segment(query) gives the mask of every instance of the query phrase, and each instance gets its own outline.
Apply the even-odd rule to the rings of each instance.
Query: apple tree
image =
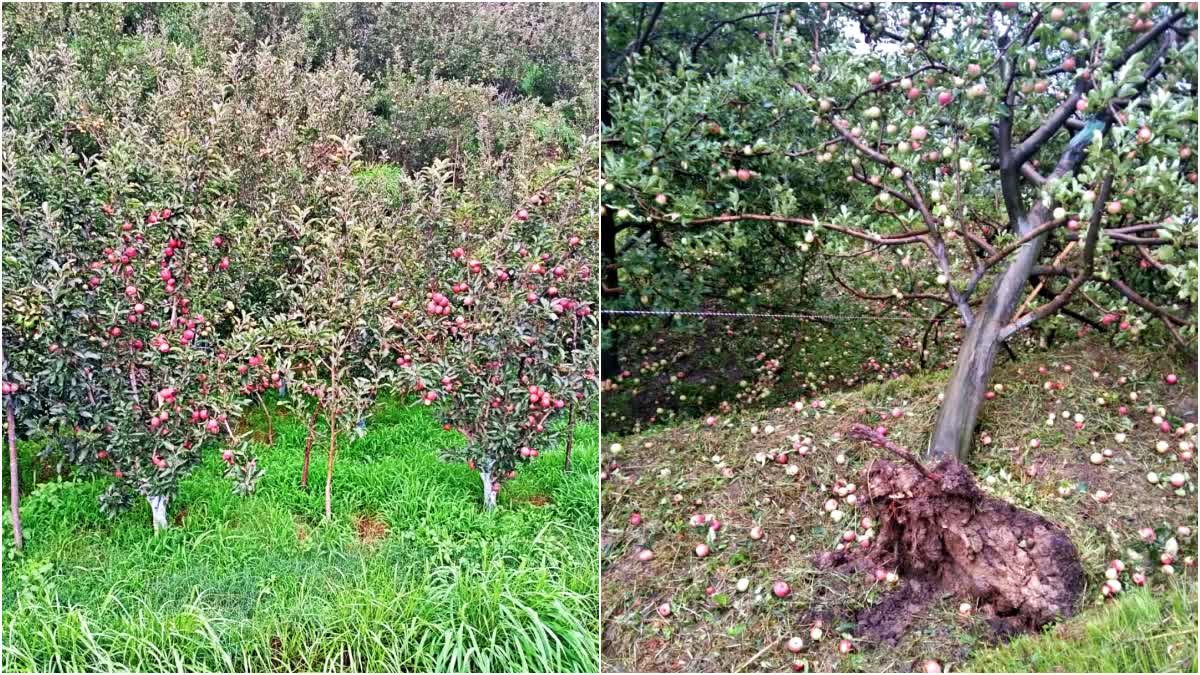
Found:
[[[7,344],[19,371],[13,376],[30,402],[24,409],[35,433],[48,435],[48,447],[84,472],[107,472],[115,479],[101,498],[101,509],[112,514],[129,505],[130,496],[137,494],[149,501],[155,530],[166,526],[167,507],[181,477],[197,464],[202,446],[210,439],[234,439],[229,417],[236,419],[240,403],[218,381],[220,311],[208,312],[222,304],[222,280],[230,263],[221,250],[219,227],[184,201],[171,201],[175,206],[149,206],[134,196],[101,205],[93,216],[72,217],[50,206],[28,221],[22,212],[11,213],[16,239],[46,256],[33,258],[34,266],[15,265],[18,274],[37,274],[28,286],[12,286],[9,291],[21,305],[37,306],[38,312],[14,327]],[[227,451],[226,461],[239,467],[249,490],[260,473],[242,452]],[[86,232],[86,241],[62,238]]]
[[[243,396],[223,362],[251,357],[223,343],[238,330],[241,313],[277,309],[277,252],[260,247],[255,231],[270,231],[276,209],[313,198],[299,177],[312,156],[305,129],[270,134],[261,114],[237,115],[228,96],[269,109],[294,96],[294,88],[326,92],[325,104],[313,103],[313,114],[297,113],[313,126],[345,126],[347,95],[340,86],[354,86],[353,67],[338,63],[298,77],[294,58],[260,58],[252,75],[230,67],[231,83],[213,77],[187,52],[149,35],[134,48],[81,60],[67,48],[34,48],[6,72],[5,124],[4,275],[6,381],[16,388],[13,432],[43,442],[43,455],[84,474],[101,473],[114,479],[102,502],[110,514],[140,495],[149,499],[156,527],[166,524],[166,508],[180,477],[196,464],[205,441],[227,443],[229,471],[241,491],[251,489],[260,472],[233,435]],[[247,154],[245,137],[264,138],[263,147]],[[97,62],[108,64],[102,86],[95,83]],[[269,164],[279,173],[252,171]],[[236,50],[222,58],[239,61]]]
[[[378,391],[380,373],[374,355],[380,347],[379,309],[385,305],[382,278],[398,255],[395,247],[417,239],[403,224],[392,220],[383,213],[383,200],[375,193],[358,189],[352,171],[358,166],[358,136],[322,138],[322,158],[310,178],[313,190],[324,198],[310,206],[281,215],[284,226],[273,233],[291,252],[284,266],[287,272],[281,281],[287,296],[288,311],[260,322],[279,361],[268,369],[287,381],[297,396],[308,397],[299,407],[311,411],[302,487],[307,487],[308,462],[317,413],[322,412],[330,427],[325,486],[325,516],[332,518],[333,479],[339,432],[346,433],[363,420]],[[404,255],[400,258],[414,264],[420,259]]]
[[[512,476],[520,463],[553,446],[563,433],[571,434],[576,410],[585,410],[595,391],[597,325],[594,269],[590,261],[589,224],[594,216],[595,176],[588,160],[590,146],[584,145],[566,160],[516,173],[508,189],[479,194],[477,202],[469,189],[428,194],[424,215],[442,221],[439,227],[430,222],[424,273],[407,277],[395,276],[382,331],[394,381],[444,411],[446,423],[466,436],[466,446],[449,454],[467,461],[480,474],[484,508],[493,509],[503,480]],[[427,176],[448,168],[437,163],[422,172]],[[447,182],[444,175],[431,181],[435,186]]]
[[[1189,346],[1181,330],[1193,332],[1194,260],[1182,252],[1195,248],[1194,97],[1194,9],[1145,3],[1135,8],[1112,6],[985,6],[956,9],[906,7],[893,13],[856,6],[844,20],[870,21],[866,40],[880,49],[859,62],[824,63],[793,79],[791,89],[807,99],[815,122],[833,135],[837,155],[848,160],[845,179],[863,185],[863,196],[895,210],[897,228],[882,231],[855,211],[810,226],[858,228],[839,234],[910,249],[923,257],[930,281],[921,290],[955,313],[966,330],[929,446],[930,457],[963,459],[969,451],[978,412],[997,352],[1007,338],[1079,301],[1078,314],[1096,313],[1089,296],[1110,310],[1092,318],[1103,325],[1120,314],[1141,324],[1156,320],[1179,347]]]

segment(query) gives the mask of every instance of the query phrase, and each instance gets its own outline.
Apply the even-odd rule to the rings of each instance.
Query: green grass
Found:
[[[1194,586],[1178,585],[1165,594],[1155,595],[1141,588],[1126,594],[1105,608],[1068,622],[1046,635],[1021,637],[1001,647],[983,650],[961,670],[968,672],[1127,672],[1196,672],[1197,627],[1195,621],[1197,606]]]
[[[573,473],[562,472],[562,451],[547,452],[505,486],[496,512],[481,512],[479,478],[462,464],[441,462],[437,452],[455,442],[423,407],[389,403],[376,412],[366,437],[340,449],[334,477],[334,520],[323,524],[324,447],[315,446],[312,486],[307,494],[297,488],[306,429],[297,419],[276,419],[276,446],[255,448],[267,473],[253,497],[233,496],[214,452],[183,484],[170,516],[186,511],[181,523],[155,537],[145,503],[111,522],[97,515],[98,481],[42,483],[23,500],[27,547],[19,556],[5,546],[3,671],[595,671],[598,666],[598,451],[594,424],[577,428]],[[384,524],[387,534],[373,541],[358,536],[360,517]]]

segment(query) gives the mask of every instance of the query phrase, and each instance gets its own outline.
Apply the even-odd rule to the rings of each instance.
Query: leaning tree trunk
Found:
[[[997,280],[969,326],[947,386],[926,454],[930,467],[871,428],[856,424],[851,433],[902,458],[906,464],[895,465],[885,460],[873,462],[864,473],[860,500],[880,519],[877,539],[861,554],[836,553],[819,555],[818,564],[871,574],[880,568],[897,571],[904,582],[878,604],[863,610],[854,618],[862,635],[894,644],[916,617],[946,595],[968,598],[999,635],[1031,631],[1074,612],[1085,581],[1078,553],[1066,530],[1038,515],[992,497],[980,490],[965,462],[971,449],[978,417],[993,366],[1009,330],[1017,305],[1048,237],[1048,231],[1023,243]],[[1015,212],[1017,236],[1025,237],[1048,218],[1050,207],[1040,202],[1027,213]],[[1099,216],[1094,214],[1088,237],[1094,237]]]
[[[6,400],[6,418],[8,449],[8,459],[10,479],[10,508],[15,547],[18,551],[23,548],[23,533],[20,512],[20,499],[18,457],[16,445],[14,404],[12,395],[7,395]]]
[[[273,422],[272,417],[261,394],[256,394],[256,398],[264,415],[267,425],[267,445],[274,446]]]
[[[992,366],[1005,338],[1048,313],[1061,309],[1074,290],[1091,278],[1100,221],[1112,178],[1105,179],[1094,208],[1083,250],[1083,267],[1072,279],[1064,295],[1014,322],[1016,306],[1050,232],[1031,236],[1046,221],[1053,206],[1039,196],[1053,194],[1053,184],[1076,171],[1087,155],[1087,149],[1114,121],[1117,109],[1111,105],[1087,120],[1069,142],[1040,186],[1040,194],[1032,208],[1027,211],[1020,190],[1021,168],[1065,123],[1088,86],[1081,83],[1044,124],[1014,148],[1011,116],[1006,112],[996,127],[1000,166],[1000,186],[1010,223],[1017,237],[1027,238],[999,277],[968,328],[927,448],[930,467],[873,429],[856,423],[850,433],[904,459],[900,464],[875,459],[863,473],[858,502],[880,518],[877,538],[864,550],[856,547],[819,554],[816,564],[888,578],[887,571],[897,571],[902,582],[878,604],[858,612],[854,620],[860,634],[893,643],[919,615],[949,594],[972,599],[982,616],[1000,633],[1034,630],[1074,612],[1085,583],[1078,552],[1065,530],[1042,517],[980,491],[966,464]],[[1167,29],[1187,14],[1181,10],[1158,24],[1129,47],[1110,65],[1114,73],[1161,35],[1160,44],[1133,93],[1140,94],[1158,74],[1176,39]],[[1005,59],[1002,71],[1011,83],[1015,64]]]
[[[1011,319],[1048,236],[1048,232],[1025,243],[1014,255],[1014,259],[1000,276],[968,329],[949,380],[944,390],[944,397],[927,450],[927,456],[935,461],[950,457],[965,462],[971,448],[978,416],[996,357],[1003,344],[1001,332]],[[1039,224],[1047,218],[1046,209],[1040,205],[1029,214],[1026,222]]]
[[[1037,630],[1047,623],[1073,613],[1083,589],[1083,571],[1076,548],[1064,529],[1040,516],[989,496],[979,489],[965,462],[971,448],[976,424],[994,363],[1019,301],[1048,236],[1048,232],[1023,243],[997,280],[969,327],[947,386],[927,451],[928,466],[874,430],[857,424],[851,433],[904,459],[905,465],[876,460],[864,473],[860,500],[880,519],[877,539],[861,555],[842,552],[819,555],[817,564],[872,574],[878,569],[897,570],[904,582],[878,604],[861,611],[854,619],[863,635],[893,644],[919,615],[945,595],[969,598],[999,635]],[[1047,218],[1049,207],[1040,203],[1019,219],[1018,236],[1026,236]]]
[[[300,486],[302,490],[307,490],[308,479],[311,456],[311,452],[315,438],[315,426],[320,410],[319,405],[314,408],[313,415],[308,419],[306,445],[304,453],[301,479]]]
[[[169,497],[156,495],[152,496],[148,495],[146,498],[150,506],[154,531],[157,532],[168,528],[167,513],[167,509],[169,502]]]

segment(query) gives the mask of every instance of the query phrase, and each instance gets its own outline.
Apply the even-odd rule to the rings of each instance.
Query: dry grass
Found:
[[[890,438],[917,451],[923,447],[933,422],[945,373],[932,373],[885,382],[828,397],[825,409],[759,411],[721,420],[715,429],[693,423],[605,441],[622,443],[620,453],[607,452],[603,460],[609,473],[603,495],[603,658],[606,671],[769,671],[789,668],[798,657],[812,670],[908,671],[933,655],[951,665],[963,663],[988,641],[989,630],[980,618],[959,616],[955,597],[938,604],[895,646],[871,645],[854,637],[855,610],[878,602],[884,588],[864,578],[849,579],[815,569],[810,556],[833,547],[844,529],[854,529],[863,514],[842,503],[846,518],[835,525],[822,508],[838,478],[852,482],[879,452],[845,437],[854,421],[888,425]],[[1195,407],[1195,383],[1190,375],[1173,388],[1163,384],[1161,354],[1143,352],[1113,353],[1101,343],[1081,343],[998,367],[993,382],[1004,383],[1004,392],[985,405],[978,434],[991,436],[991,444],[978,443],[969,463],[990,493],[1038,513],[1066,527],[1080,552],[1090,581],[1083,600],[1085,611],[1101,603],[1098,590],[1107,561],[1118,556],[1134,565],[1129,549],[1158,554],[1137,543],[1137,529],[1146,526],[1172,530],[1184,524],[1197,531],[1194,465],[1154,450],[1160,439],[1181,440],[1158,431],[1143,408],[1148,403],[1164,406],[1173,425]],[[792,434],[814,440],[807,458],[791,457],[800,470],[794,477],[768,458],[790,447]],[[722,523],[707,558],[696,558],[692,549],[705,539],[707,528],[689,526],[690,514],[713,513]],[[1190,476],[1182,493],[1148,483],[1143,476],[1152,469],[1164,477],[1180,470]],[[792,635],[804,636],[806,649],[795,658],[781,646]],[[789,582],[792,596],[782,601],[770,594],[773,581]],[[1092,466],[1088,455],[1108,446],[1115,454],[1101,466]],[[838,633],[856,642],[856,651],[844,657],[837,652]],[[1196,555],[1195,534],[1183,541],[1179,557]],[[808,630],[820,620],[826,637],[812,644]],[[634,557],[642,547],[653,549],[655,558],[646,564]],[[746,533],[757,523],[768,535],[755,543]],[[1118,395],[1131,407],[1127,418],[1117,414]],[[629,527],[628,518],[635,510],[644,517],[640,527]],[[1060,414],[1084,415],[1083,430]],[[1113,494],[1105,505],[1092,498],[1099,489]],[[655,608],[670,602],[672,615],[661,619]],[[751,582],[746,593],[735,590],[740,577]],[[1149,584],[1160,587],[1165,579],[1155,571]],[[1046,381],[1061,382],[1063,389],[1046,390]],[[1138,404],[1127,403],[1130,391],[1138,391]],[[1118,431],[1128,435],[1123,444],[1114,440]],[[903,417],[892,419],[892,408],[901,408]],[[1042,444],[1035,450],[1028,443],[1035,436]],[[1069,496],[1059,496],[1058,487],[1071,488]],[[1051,412],[1058,416],[1053,425],[1045,424]]]

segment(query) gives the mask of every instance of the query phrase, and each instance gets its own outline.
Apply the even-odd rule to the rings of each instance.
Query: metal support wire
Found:
[[[644,310],[618,310],[602,309],[600,313],[608,315],[661,316],[682,316],[745,319],[757,319],[761,318],[830,321],[907,321],[928,322],[934,319],[920,317],[851,315],[789,314],[691,311],[654,309]]]

